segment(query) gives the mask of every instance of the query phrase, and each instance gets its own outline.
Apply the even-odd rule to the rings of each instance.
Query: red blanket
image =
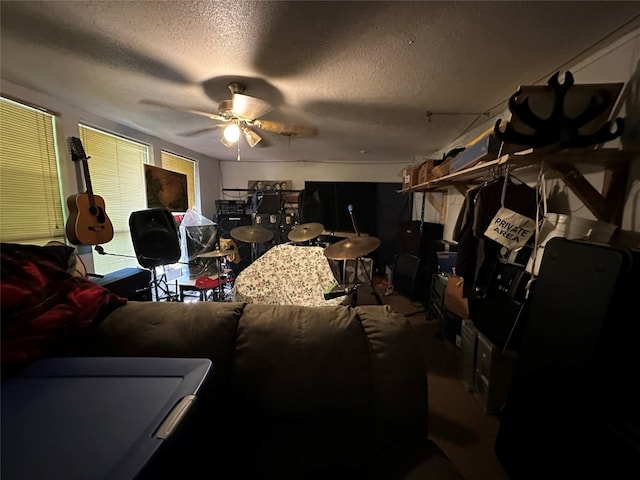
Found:
[[[79,351],[83,338],[92,323],[98,322],[116,308],[126,303],[127,299],[118,296],[89,280],[72,275],[67,268],[75,249],[63,245],[43,247],[2,243],[1,248],[0,292],[1,310],[2,375],[24,365],[39,357],[71,355]]]

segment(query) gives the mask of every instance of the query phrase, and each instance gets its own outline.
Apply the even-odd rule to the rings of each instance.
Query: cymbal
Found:
[[[197,255],[198,258],[222,257],[234,254],[235,250],[222,250],[218,249],[216,250],[215,250],[203,253]]]
[[[249,226],[245,225],[236,227],[231,230],[230,234],[234,239],[248,243],[260,243],[269,241],[274,237],[274,233],[270,230],[266,228],[258,226]]]
[[[314,238],[324,231],[324,225],[316,222],[312,222],[299,225],[291,230],[288,234],[288,239],[293,242],[301,242],[313,239]]]
[[[337,260],[354,259],[367,254],[375,250],[380,246],[381,242],[379,238],[368,236],[366,237],[356,236],[339,241],[327,247],[324,251],[325,256],[330,259]]]

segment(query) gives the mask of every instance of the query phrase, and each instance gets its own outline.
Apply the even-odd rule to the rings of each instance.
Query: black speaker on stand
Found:
[[[409,288],[410,294],[400,291],[412,300],[418,300],[426,305],[429,301],[433,274],[438,270],[437,252],[445,249],[442,241],[444,228],[442,224],[423,222],[416,220],[398,222],[397,245],[396,269],[400,262],[401,275],[410,277],[412,284]],[[396,280],[396,274],[394,270],[394,287],[397,291]]]
[[[409,221],[402,221],[398,222],[397,242],[397,249],[398,253],[407,253],[422,259],[427,255],[430,245],[433,241],[442,240],[445,227],[441,224],[426,222],[422,222],[418,220],[411,220]]]
[[[392,283],[395,291],[405,296],[412,301],[422,300],[422,292],[424,289],[424,270],[421,259],[414,255],[407,253],[398,253],[393,266]]]
[[[135,253],[140,266],[151,270],[153,279],[152,281],[156,300],[165,299],[169,301],[175,300],[176,296],[169,291],[165,270],[159,278],[157,272],[157,267],[161,267],[178,262],[181,256],[181,252],[179,236],[177,225],[170,211],[165,208],[153,208],[132,212],[129,218],[129,227]]]

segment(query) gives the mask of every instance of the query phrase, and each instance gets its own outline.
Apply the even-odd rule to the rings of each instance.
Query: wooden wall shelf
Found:
[[[526,153],[504,155],[496,159],[482,159],[474,166],[411,187],[407,192],[446,192],[453,187],[464,195],[469,188],[481,183],[493,174],[498,175],[505,172],[508,165],[511,173],[528,169],[538,168],[541,164],[558,173],[565,183],[593,214],[599,221],[621,225],[629,163],[632,154],[618,149],[605,148],[596,150],[566,150],[551,152],[545,152],[530,150]],[[584,178],[584,173],[604,170],[604,180],[600,192]]]

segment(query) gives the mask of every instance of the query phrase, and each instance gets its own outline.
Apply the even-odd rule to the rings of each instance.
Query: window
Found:
[[[195,198],[195,169],[196,163],[192,160],[163,151],[161,152],[162,168],[175,172],[187,175],[187,182],[188,202],[189,208],[195,208],[196,203]]]
[[[105,200],[105,210],[114,227],[114,238],[102,247],[107,255],[93,254],[95,273],[103,274],[127,267],[139,267],[129,229],[129,216],[132,211],[146,209],[146,198],[144,169],[143,165],[149,161],[149,146],[97,130],[80,124],[80,137],[87,156],[93,192]]]
[[[51,240],[65,241],[65,227],[58,168],[56,137],[55,133],[56,123],[55,116],[42,110],[26,106],[5,98],[0,98],[0,237],[3,242],[43,245]]]

